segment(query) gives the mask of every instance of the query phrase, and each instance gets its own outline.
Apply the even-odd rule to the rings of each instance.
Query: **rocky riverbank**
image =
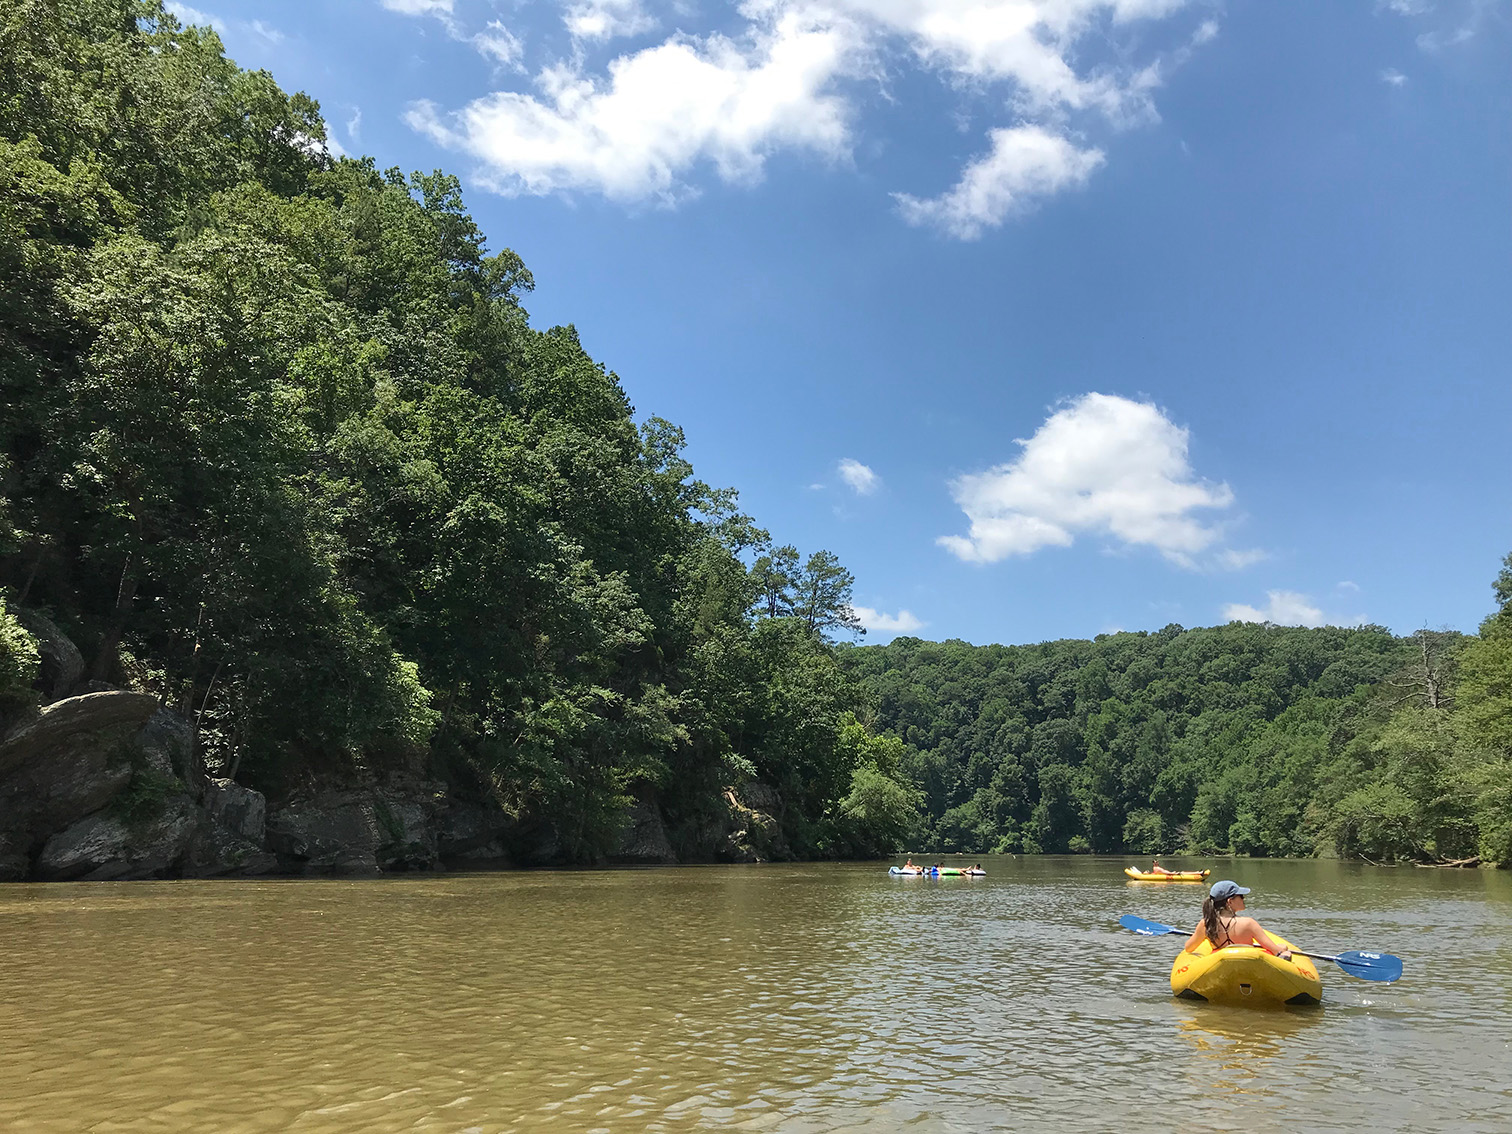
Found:
[[[0,728],[0,881],[54,881],[285,874],[363,874],[470,867],[551,865],[560,859],[551,832],[525,831],[495,803],[459,795],[449,783],[418,774],[356,775],[343,782],[317,783],[272,801],[251,787],[207,773],[200,758],[193,724],[150,694],[83,681],[79,653],[55,627],[34,614],[25,620],[42,649],[41,703]],[[715,814],[695,838],[697,860],[755,861],[787,855],[775,817],[782,803],[771,789],[757,783],[725,795],[723,814]],[[609,862],[650,864],[678,862],[654,785],[636,786],[619,847]]]

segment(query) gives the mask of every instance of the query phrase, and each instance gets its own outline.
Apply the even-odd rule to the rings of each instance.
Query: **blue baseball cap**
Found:
[[[1230,880],[1221,880],[1212,885],[1210,889],[1210,896],[1215,901],[1226,900],[1235,896],[1246,895],[1251,892],[1248,888],[1242,887]]]

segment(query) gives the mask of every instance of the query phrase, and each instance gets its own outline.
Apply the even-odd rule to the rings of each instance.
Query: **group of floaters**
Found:
[[[894,866],[889,869],[890,874],[901,875],[939,877],[946,876],[985,876],[985,870],[978,863],[969,868],[947,866],[937,862],[929,866],[913,864],[911,857],[901,866]]]
[[[1245,898],[1251,891],[1229,879],[1213,883],[1203,904],[1202,916],[1172,964],[1170,980],[1173,993],[1180,998],[1257,1006],[1321,1004],[1322,984],[1313,960],[1334,961],[1348,974],[1364,980],[1391,983],[1402,975],[1402,961],[1393,955],[1356,950],[1336,955],[1305,952],[1264,929],[1256,919],[1245,914]],[[1123,927],[1145,936],[1184,935],[1180,929],[1127,914],[1119,920]]]

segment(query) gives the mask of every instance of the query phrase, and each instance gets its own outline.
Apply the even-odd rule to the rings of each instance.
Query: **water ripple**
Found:
[[[1123,911],[1184,925],[1194,920],[1201,887],[1143,887],[1121,881],[1121,861],[1082,859],[991,859],[987,879],[891,879],[876,864],[662,869],[319,881],[140,883],[11,887],[0,898],[0,1128],[39,1132],[274,1131],[886,1131],[1175,1129],[1504,1130],[1512,1099],[1505,1020],[1512,967],[1512,880],[1486,872],[1383,871],[1334,863],[1237,862],[1220,868],[1255,888],[1255,913],[1277,930],[1318,950],[1376,946],[1404,956],[1408,976],[1395,987],[1354,982],[1326,964],[1323,1009],[1264,1013],[1173,1000],[1165,978],[1178,941],[1135,938],[1115,926]]]

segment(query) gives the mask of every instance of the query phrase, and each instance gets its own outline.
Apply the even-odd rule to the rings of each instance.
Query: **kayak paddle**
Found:
[[[1346,974],[1368,981],[1392,983],[1401,977],[1403,966],[1401,959],[1393,955],[1362,951],[1351,951],[1335,955],[1314,953],[1294,948],[1291,952],[1319,960],[1334,961]],[[1188,936],[1187,931],[1131,915],[1125,915],[1119,919],[1122,926],[1140,935],[1153,936],[1173,935]]]

